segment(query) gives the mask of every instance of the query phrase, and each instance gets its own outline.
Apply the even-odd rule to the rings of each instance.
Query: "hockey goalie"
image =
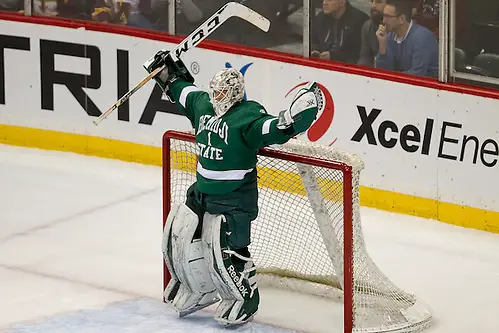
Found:
[[[187,191],[185,204],[174,205],[169,213],[164,230],[162,248],[165,262],[171,275],[171,279],[164,292],[165,298],[182,317],[218,302],[214,319],[224,326],[240,325],[253,319],[259,305],[259,293],[256,281],[256,269],[249,251],[251,223],[258,216],[257,159],[258,149],[274,144],[282,144],[309,128],[317,116],[321,93],[316,83],[312,82],[298,90],[290,106],[276,116],[268,114],[263,106],[256,102],[244,100],[244,82],[242,74],[234,68],[224,69],[215,75],[209,85],[209,92],[202,91],[194,85],[194,79],[181,61],[174,62],[169,56],[167,51],[158,51],[154,57],[144,64],[144,68],[150,73],[159,67],[166,66],[154,79],[168,97],[190,121],[194,129],[198,153],[196,172],[196,181]]]

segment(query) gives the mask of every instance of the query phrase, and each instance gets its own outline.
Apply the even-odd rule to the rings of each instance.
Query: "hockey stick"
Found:
[[[179,60],[181,55],[186,52],[195,47],[226,21],[230,18],[236,16],[254,25],[265,32],[269,31],[270,21],[266,18],[249,8],[237,2],[229,2],[223,6],[188,36],[176,47],[168,53],[174,62]],[[156,75],[166,67],[163,66],[156,69],[141,81],[132,89],[124,95],[114,104],[97,118],[93,122],[96,126],[117,108],[128,100],[132,95],[149,81]]]

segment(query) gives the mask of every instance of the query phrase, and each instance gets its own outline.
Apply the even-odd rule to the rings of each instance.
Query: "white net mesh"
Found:
[[[415,332],[430,326],[431,313],[428,307],[413,296],[398,288],[382,273],[369,256],[365,247],[360,218],[359,177],[364,164],[358,157],[340,150],[291,139],[286,145],[271,148],[260,155],[258,160],[259,212],[258,218],[252,223],[252,241],[250,250],[258,270],[260,283],[339,300],[353,296],[351,301],[353,309],[353,323],[345,323],[345,327],[353,327],[353,332]],[[184,202],[187,188],[195,181],[196,147],[194,143],[172,138],[170,156],[170,184],[171,202]],[[352,291],[344,293],[344,274],[343,270],[345,237],[352,240],[353,278]],[[352,198],[345,197],[343,187],[344,173],[333,163],[325,167],[314,166],[314,157],[322,161],[340,162],[350,166],[352,171]],[[351,205],[353,229],[353,235],[345,234],[345,220],[344,215],[345,205]],[[286,152],[308,157],[296,164],[297,158],[287,156]]]

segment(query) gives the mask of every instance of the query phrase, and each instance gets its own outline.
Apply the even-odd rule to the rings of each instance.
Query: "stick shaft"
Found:
[[[156,69],[152,72],[135,86],[134,88],[129,91],[124,95],[114,104],[97,118],[93,121],[95,125],[97,125],[116,109],[121,105],[127,101],[132,95],[148,82],[162,70],[166,67],[164,66],[163,66]]]

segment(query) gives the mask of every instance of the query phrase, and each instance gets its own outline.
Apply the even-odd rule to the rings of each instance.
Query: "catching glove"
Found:
[[[305,131],[310,127],[317,116],[319,107],[323,104],[321,91],[316,82],[313,81],[308,84],[300,88],[294,97],[288,109],[280,112],[278,117],[278,121],[276,125],[277,128],[286,132],[293,133],[294,135],[299,134]]]

